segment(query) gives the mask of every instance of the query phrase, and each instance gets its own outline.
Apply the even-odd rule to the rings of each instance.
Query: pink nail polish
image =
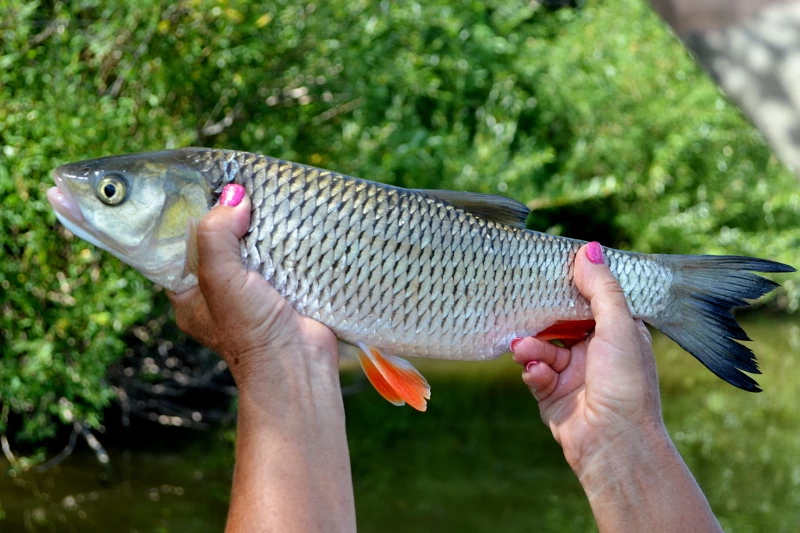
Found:
[[[228,184],[223,189],[220,198],[220,205],[233,207],[238,206],[245,194],[245,189],[242,185],[236,184]]]
[[[602,248],[598,242],[594,241],[586,244],[586,253],[587,257],[591,263],[596,264],[604,264],[604,258]]]
[[[531,372],[533,368],[539,364],[540,362],[537,360],[531,360],[533,361],[528,362],[525,368],[526,373],[527,372]]]
[[[510,346],[510,351],[513,353],[515,350],[515,348],[523,338],[521,337],[516,337],[511,341]]]

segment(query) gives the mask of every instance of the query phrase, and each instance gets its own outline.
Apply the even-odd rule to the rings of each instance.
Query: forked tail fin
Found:
[[[674,276],[671,291],[673,302],[656,317],[643,319],[661,331],[695,357],[716,375],[734,386],[750,392],[760,392],[759,384],[744,372],[759,374],[754,354],[750,349],[736,341],[750,340],[732,314],[732,309],[748,306],[748,300],[756,299],[770,292],[780,285],[751,272],[794,272],[795,268],[776,262],[746,257],[732,256],[678,256],[666,255],[658,257],[666,264],[670,265]]]

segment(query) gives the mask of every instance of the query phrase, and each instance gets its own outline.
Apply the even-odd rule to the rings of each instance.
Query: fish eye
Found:
[[[99,199],[108,205],[118,205],[125,199],[126,193],[126,187],[125,183],[120,177],[113,175],[107,175],[98,181],[96,188],[96,193]]]

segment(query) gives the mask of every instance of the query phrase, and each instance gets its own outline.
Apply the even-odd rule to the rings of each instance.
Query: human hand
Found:
[[[221,355],[228,364],[239,387],[268,388],[285,379],[290,365],[303,365],[306,361],[299,354],[310,354],[315,365],[335,368],[338,376],[338,354],[335,336],[327,327],[295,312],[287,301],[257,272],[247,270],[241,262],[239,240],[247,231],[250,221],[250,201],[241,185],[227,185],[219,202],[197,226],[197,242],[199,254],[199,285],[179,294],[169,294],[180,329]]]
[[[298,314],[259,273],[246,270],[241,261],[238,241],[248,231],[251,202],[240,185],[228,185],[223,191],[220,204],[204,217],[196,230],[199,255],[198,286],[179,294],[170,294],[180,328],[222,356],[229,365],[239,389],[236,459],[230,509],[226,531],[355,531],[355,517],[343,404],[339,385],[337,344],[334,334],[322,324]]]
[[[651,445],[652,437],[659,439],[667,438],[662,421],[656,367],[649,331],[642,322],[632,318],[621,287],[602,260],[602,249],[598,243],[590,243],[580,249],[575,259],[574,281],[582,295],[590,302],[596,325],[594,333],[586,340],[568,349],[532,338],[521,339],[513,344],[514,360],[525,367],[523,380],[538,401],[541,417],[563,449],[566,459],[579,477],[607,450],[626,450],[633,446]],[[589,257],[600,263],[595,264]]]

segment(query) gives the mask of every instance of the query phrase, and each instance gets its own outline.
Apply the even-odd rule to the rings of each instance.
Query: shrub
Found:
[[[59,421],[83,420],[94,428],[113,395],[103,381],[106,367],[123,356],[125,331],[165,308],[150,283],[112,257],[75,238],[57,224],[45,197],[50,170],[62,162],[117,153],[201,145],[256,151],[408,187],[452,188],[506,194],[534,206],[533,227],[651,252],[751,254],[798,264],[796,217],[800,204],[795,181],[772,157],[762,139],[722,96],[641,0],[589,4],[583,9],[546,10],[526,1],[432,1],[423,3],[279,2],[266,7],[243,1],[182,0],[168,5],[151,0],[51,2],[8,1],[0,33],[0,145],[0,246],[0,300],[2,431],[11,412],[25,420],[16,438],[34,442],[53,435]],[[779,304],[794,311],[798,303],[798,284],[788,284]]]

